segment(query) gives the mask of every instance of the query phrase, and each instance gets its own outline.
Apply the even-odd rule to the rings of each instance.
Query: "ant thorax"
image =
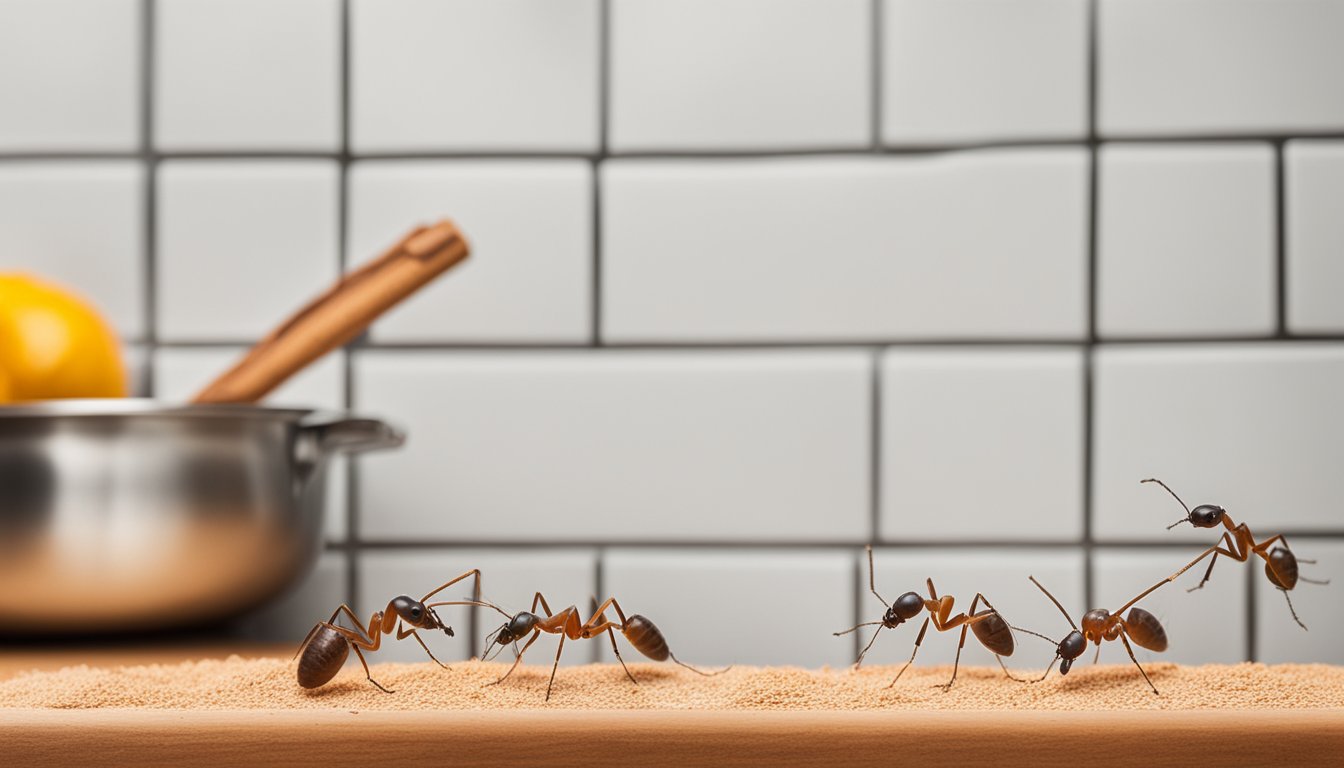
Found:
[[[1081,630],[1088,641],[1098,643],[1104,640],[1114,640],[1119,636],[1121,628],[1119,617],[1111,615],[1106,609],[1093,609],[1085,613],[1081,621]]]

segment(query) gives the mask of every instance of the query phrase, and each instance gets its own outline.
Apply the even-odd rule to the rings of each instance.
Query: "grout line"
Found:
[[[1280,140],[1274,144],[1274,208],[1276,276],[1276,320],[1277,338],[1288,338],[1289,333],[1287,319],[1288,310],[1286,212],[1286,170],[1285,143]]]
[[[861,622],[863,597],[867,590],[863,585],[865,578],[866,559],[862,554],[852,559],[854,582],[853,586],[852,613],[851,627]],[[857,661],[863,645],[862,632],[856,630],[853,634],[853,645],[851,657]]]
[[[1086,253],[1087,263],[1087,345],[1084,351],[1083,386],[1082,504],[1083,526],[1084,593],[1087,606],[1095,605],[1096,590],[1094,570],[1093,491],[1094,460],[1093,449],[1095,425],[1094,402],[1094,366],[1095,350],[1098,343],[1098,306],[1099,146],[1097,132],[1098,84],[1098,0],[1089,0],[1087,7],[1087,134],[1089,149],[1087,237]]]
[[[882,486],[881,478],[882,416],[882,352],[880,348],[873,351],[873,367],[869,379],[870,397],[869,474],[870,506],[868,543],[875,546],[880,542]]]
[[[340,12],[339,129],[340,139],[337,218],[338,274],[343,276],[349,268],[349,197],[351,90],[350,66],[351,36],[351,0],[341,0]],[[349,604],[354,605],[358,598],[360,585],[359,507],[357,457],[349,456],[345,462],[346,503],[345,507],[346,539],[349,545],[350,554],[346,561],[346,586]],[[342,351],[343,405],[348,412],[354,407],[354,352],[348,344]]]
[[[607,581],[605,565],[606,547],[600,546],[596,550],[596,559],[594,567],[594,596],[599,600],[604,600],[608,595],[606,581]],[[602,647],[601,643],[594,643],[589,660],[593,663],[602,663]]]
[[[602,271],[603,263],[602,255],[603,247],[602,227],[601,164],[595,161],[593,165],[592,190],[591,203],[592,207],[590,224],[592,254],[591,267],[592,271],[591,280],[590,310],[591,314],[591,338],[588,346],[597,347],[604,346],[602,337],[603,275]]]
[[[871,58],[871,87],[870,96],[872,147],[874,152],[882,152],[882,116],[881,107],[883,103],[882,94],[883,44],[882,29],[883,17],[882,6],[883,0],[871,0],[871,22],[872,28],[870,32]]]
[[[142,288],[144,292],[144,304],[141,311],[144,328],[143,383],[147,397],[154,397],[158,348],[157,308],[158,304],[157,281],[157,200],[158,196],[157,175],[158,165],[154,151],[153,121],[155,0],[141,0],[142,34],[140,57],[141,98],[140,131],[141,147],[137,157],[144,173],[143,216]]]
[[[611,64],[611,22],[612,6],[610,0],[602,0],[598,9],[598,155],[592,162],[591,227],[590,240],[592,249],[591,266],[591,293],[590,298],[591,336],[589,346],[602,347],[603,268],[602,203],[601,174],[603,162],[608,155],[609,133],[611,116],[610,95],[612,71]]]

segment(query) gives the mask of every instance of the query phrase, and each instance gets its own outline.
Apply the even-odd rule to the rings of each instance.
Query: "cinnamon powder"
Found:
[[[618,665],[592,665],[559,669],[550,702],[544,700],[550,666],[524,665],[501,685],[488,685],[508,669],[500,663],[460,662],[445,670],[429,663],[373,665],[374,678],[396,693],[383,694],[367,682],[358,666],[347,667],[333,682],[312,692],[297,686],[294,661],[286,659],[232,657],[222,660],[102,668],[78,666],[51,672],[27,672],[0,683],[0,708],[270,709],[425,710],[556,709],[771,710],[917,709],[922,710],[1088,710],[1303,709],[1344,707],[1344,668],[1325,665],[1209,665],[1195,667],[1158,663],[1145,666],[1162,695],[1155,697],[1132,665],[1076,667],[1066,678],[1054,673],[1042,684],[1022,684],[1006,680],[999,669],[963,667],[950,693],[932,686],[947,681],[951,667],[910,668],[894,687],[887,687],[899,667],[870,666],[858,671],[783,667],[737,667],[715,677],[703,677],[671,665],[630,664],[639,685],[632,684]]]

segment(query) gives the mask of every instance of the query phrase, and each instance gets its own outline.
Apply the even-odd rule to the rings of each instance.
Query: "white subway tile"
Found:
[[[310,630],[320,621],[326,621],[341,604],[347,602],[347,555],[339,552],[326,552],[321,554],[313,570],[270,604],[247,614],[236,621],[235,630],[252,641],[290,643],[296,652]],[[357,664],[353,652],[348,663]],[[349,626],[348,620],[341,620],[341,626]],[[367,620],[367,614],[360,619]]]
[[[653,0],[614,0],[611,4],[610,145],[615,151],[828,148],[867,146],[871,141],[871,6],[868,0],[682,0],[674,4]]]
[[[1101,0],[1098,12],[1099,128],[1108,137],[1147,134],[1242,134],[1329,130],[1344,127],[1344,99],[1338,98],[1344,83],[1344,49],[1338,42],[1344,27],[1344,4],[1326,0]]]
[[[449,216],[461,227],[472,247],[472,256],[453,271],[389,312],[370,332],[374,340],[400,342],[585,342],[591,339],[593,247],[593,181],[591,164],[580,160],[492,161],[369,161],[354,164],[349,177],[350,208],[349,241],[352,268],[382,252],[414,225]]]
[[[449,580],[476,566],[474,562],[459,561],[467,553],[444,549],[419,549],[415,550],[364,550],[357,556],[358,590],[354,607],[365,627],[373,611],[384,611],[391,600],[400,595],[408,595],[418,600]],[[446,664],[463,661],[471,656],[471,626],[468,606],[441,606],[434,609],[442,622],[454,631],[450,638],[443,630],[419,632],[420,637],[439,660]],[[411,636],[399,641],[394,634],[383,636],[381,650],[368,656],[370,662],[432,663],[423,648]],[[430,601],[463,599],[471,594],[471,579],[467,579],[433,597]],[[436,667],[431,674],[453,674],[452,670],[441,670]]]
[[[245,347],[231,348],[159,348],[155,355],[153,391],[159,400],[167,402],[186,402],[215,378],[232,367],[244,355]],[[343,353],[338,352],[322,358],[301,371],[266,398],[265,405],[344,411],[344,368]],[[324,528],[327,541],[342,541],[346,538],[347,482],[347,459],[336,455],[328,466]]]
[[[602,563],[607,595],[615,597],[628,617],[635,613],[649,618],[661,631],[678,660],[705,669],[729,664],[819,666],[842,667],[851,661],[851,644],[832,637],[828,630],[853,624],[853,552],[827,549],[795,550],[614,549],[607,552]],[[649,661],[620,637],[616,640],[627,663]],[[615,662],[609,642],[601,647],[603,662]]]
[[[761,351],[433,353],[368,351],[356,354],[354,394],[358,407],[409,426],[410,438],[403,450],[360,458],[361,530],[369,540],[434,536],[456,540],[607,541],[633,540],[768,541],[863,540],[868,534],[871,355],[860,351]]]
[[[149,361],[151,357],[151,352],[149,347],[143,344],[122,344],[123,363],[126,370],[128,391],[131,397],[148,397],[151,391],[150,372]]]
[[[598,148],[599,0],[351,0],[351,141],[356,152],[471,151],[526,151],[591,152]]]
[[[882,140],[889,145],[942,144],[979,141],[1083,138],[1087,130],[1087,2],[1083,0],[882,0]]]
[[[1098,251],[1098,331],[1112,337],[1206,336],[1271,334],[1276,328],[1276,236],[1273,150],[1268,144],[1109,145],[1101,149],[1099,174]]]
[[[608,341],[639,342],[879,340],[909,338],[1081,338],[1086,331],[1088,170],[1085,150],[1053,148],[897,158],[819,158],[722,161],[613,161],[602,169],[603,333]]]
[[[8,0],[0,5],[0,130],[0,151],[132,151],[140,146],[141,73],[141,0]]]
[[[1169,643],[1168,651],[1156,652],[1133,645],[1137,659],[1146,666],[1151,662],[1169,662],[1185,664],[1232,664],[1246,661],[1248,656],[1246,644],[1247,584],[1243,564],[1221,557],[1204,589],[1191,592],[1186,590],[1197,585],[1207,569],[1208,561],[1202,561],[1175,582],[1167,584],[1136,604],[1156,616],[1166,631]],[[1093,554],[1094,590],[1101,607],[1113,612],[1143,591],[1169,576],[1203,551],[1203,544],[1182,548],[1139,549],[1135,548],[1100,548]],[[1121,642],[1103,643],[1101,661],[1110,664],[1130,664],[1128,656]],[[1206,530],[1206,538],[1211,545],[1218,534]],[[1092,650],[1083,656],[1090,663]],[[1156,684],[1160,692],[1164,684],[1157,679]]]
[[[1337,511],[1344,494],[1344,476],[1337,471],[1344,459],[1344,369],[1344,345],[1277,343],[1212,346],[1101,347],[1094,366],[1093,533],[1100,540],[1162,540],[1207,541],[1211,532],[1182,525],[1168,532],[1165,527],[1185,515],[1179,504],[1154,484],[1139,484],[1141,479],[1155,477],[1164,481],[1190,505],[1217,504],[1261,535],[1297,530],[1344,530],[1344,518]]]
[[[154,142],[159,148],[173,151],[235,149],[334,151],[340,147],[341,2],[333,0],[158,0],[155,9],[155,57]]]
[[[1344,265],[1344,222],[1339,201],[1344,198],[1344,141],[1291,141],[1285,147],[1285,217],[1287,301],[1287,323],[1290,331],[1301,333],[1324,333],[1344,331]]]
[[[874,554],[877,593],[890,602],[909,590],[928,598],[926,579],[932,579],[939,596],[951,595],[955,598],[954,615],[968,611],[977,592],[982,593],[1011,625],[1041,633],[1057,641],[1068,635],[1069,624],[1054,605],[1027,579],[1034,575],[1078,620],[1085,609],[1083,554],[1074,549],[920,549],[877,549]],[[928,612],[894,631],[884,629],[865,658],[864,664],[902,664],[909,659],[921,624]],[[1054,646],[1043,640],[1021,632],[1015,634],[1015,652],[1003,661],[1012,669],[1043,670],[1054,654]],[[940,633],[931,625],[914,662],[919,666],[951,665],[956,657],[960,629]],[[879,621],[885,608],[868,590],[867,565],[860,552],[860,621]],[[993,656],[970,631],[961,658],[962,664],[998,666]],[[852,635],[835,639],[845,643],[851,662],[855,656]],[[872,638],[872,626],[860,630],[861,647]],[[983,602],[976,610],[985,610]]]
[[[144,334],[144,170],[138,163],[127,161],[9,163],[0,167],[0,270],[30,272],[67,287],[86,297],[123,336],[137,338]]]
[[[338,170],[335,163],[323,160],[197,161],[166,161],[159,170],[158,261],[158,317],[160,338],[171,341],[249,341],[259,338],[330,286],[339,276],[337,241]]]
[[[936,540],[959,541],[1066,540],[1081,539],[1083,522],[1083,361],[1080,349],[1032,349],[945,348],[888,350],[882,359],[881,410],[882,423],[880,536],[885,541]],[[969,471],[975,482],[964,482]]]
[[[1257,661],[1268,663],[1344,663],[1344,645],[1339,640],[1344,628],[1344,618],[1338,609],[1340,585],[1344,585],[1344,543],[1339,540],[1292,538],[1289,543],[1292,551],[1299,559],[1299,577],[1330,581],[1329,586],[1300,581],[1289,594],[1293,609],[1310,631],[1305,631],[1294,621],[1283,591],[1275,587],[1264,574],[1263,560],[1258,559],[1249,565],[1254,568]],[[1303,558],[1317,561],[1313,563],[1302,563]]]

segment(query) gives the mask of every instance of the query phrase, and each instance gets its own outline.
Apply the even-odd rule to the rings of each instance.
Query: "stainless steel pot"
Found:
[[[0,407],[0,633],[86,632],[178,626],[222,618],[257,605],[285,588],[311,565],[320,544],[327,459],[336,451],[361,451],[402,445],[404,434],[378,420],[304,410],[239,405],[169,406],[146,400],[75,400]]]

